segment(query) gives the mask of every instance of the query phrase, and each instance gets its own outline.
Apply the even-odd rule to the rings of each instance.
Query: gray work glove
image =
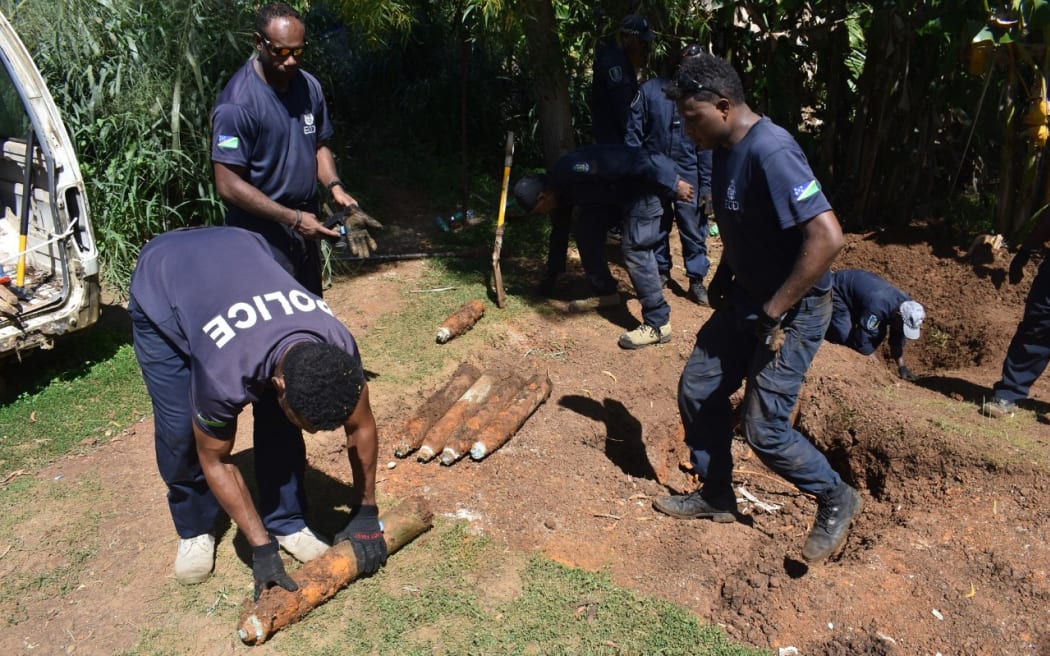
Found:
[[[298,590],[298,585],[287,575],[279,553],[279,545],[275,540],[271,540],[268,544],[252,547],[253,560],[254,592],[255,601],[257,601],[264,590],[277,585],[291,592]]]
[[[333,545],[346,540],[350,541],[356,557],[360,574],[374,574],[388,558],[388,549],[384,538],[384,534],[378,518],[378,511],[376,506],[366,506],[362,505],[352,512],[350,521],[345,528],[335,535]]]
[[[350,253],[356,257],[367,258],[377,249],[377,243],[368,231],[370,229],[383,230],[382,224],[364,211],[357,204],[333,214],[324,223],[325,227],[338,229]]]

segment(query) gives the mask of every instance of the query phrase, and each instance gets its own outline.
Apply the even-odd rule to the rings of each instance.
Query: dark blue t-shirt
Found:
[[[131,295],[147,317],[190,361],[190,402],[197,425],[208,434],[225,439],[232,437],[236,418],[245,405],[256,401],[272,377],[279,358],[290,345],[304,340],[332,344],[356,355],[356,341],[323,300],[305,290],[271,256],[266,242],[258,234],[237,228],[211,227],[172,231],[155,237],[143,247],[131,282]]]
[[[694,206],[710,193],[711,151],[701,149],[685,134],[683,121],[677,111],[676,104],[665,95],[663,90],[671,80],[667,78],[657,77],[643,83],[631,103],[624,142],[628,146],[641,147],[667,156],[674,161],[678,175],[683,179],[696,187],[696,194],[692,202]]]
[[[212,112],[213,137],[211,155],[213,161],[247,169],[247,182],[284,207],[314,210],[317,188],[316,150],[333,135],[320,82],[302,69],[293,77],[286,92],[278,93],[258,75],[252,57],[231,79],[221,93]],[[285,228],[276,222],[256,217],[234,206],[227,206],[226,225],[245,227],[273,237]]]
[[[598,144],[580,147],[562,156],[548,172],[549,180],[557,191],[560,205],[590,206],[595,205],[613,205],[624,206],[643,194],[657,195],[666,200],[674,196],[678,177],[673,162],[666,156],[639,148],[622,145]]]
[[[716,148],[713,154],[712,187],[713,207],[724,246],[723,257],[735,275],[736,283],[757,307],[768,300],[788,277],[798,257],[802,243],[801,225],[831,208],[800,147],[787,131],[763,117],[748,132],[742,140],[731,148]],[[831,288],[830,272],[825,272],[810,292],[825,292]]]

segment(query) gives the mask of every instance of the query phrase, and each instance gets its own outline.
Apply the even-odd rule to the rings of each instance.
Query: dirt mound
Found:
[[[1027,286],[1003,283],[1008,253],[994,250],[977,262],[957,246],[941,244],[915,232],[905,239],[876,233],[851,236],[835,268],[858,267],[878,272],[927,307],[922,337],[905,348],[908,364],[920,377],[915,384],[899,380],[884,351],[875,360],[827,343],[819,351],[800,398],[797,425],[864,494],[865,507],[842,553],[821,566],[807,567],[799,553],[815,513],[815,502],[764,468],[740,439],[733,444],[742,520],[728,524],[676,520],[652,511],[653,497],[694,488],[677,413],[676,384],[698,328],[711,312],[688,301],[681,265],[672,272],[672,342],[628,353],[616,345],[617,336],[638,324],[639,307],[630,295],[624,307],[568,316],[543,305],[509,320],[493,308],[472,332],[456,339],[472,344],[463,360],[487,371],[546,371],[554,391],[507,444],[481,462],[464,460],[451,467],[394,458],[395,428],[449,379],[460,362],[451,362],[416,389],[397,388],[382,371],[369,383],[381,430],[379,498],[424,497],[435,513],[463,518],[513,551],[539,550],[566,565],[610,571],[616,583],[687,606],[704,622],[719,623],[734,638],[762,647],[797,646],[802,654],[1050,654],[1050,541],[1047,503],[1050,426],[1036,420],[1050,408],[1050,383],[1039,381],[1025,410],[1010,421],[984,419],[975,408],[989,392],[1021,313]],[[233,651],[228,626],[155,599],[158,572],[167,576],[174,547],[160,483],[152,465],[151,427],[145,423],[91,454],[59,462],[38,475],[84,491],[55,499],[48,511],[20,522],[18,548],[2,557],[0,573],[31,564],[31,559],[65,558],[46,537],[58,531],[75,534],[66,517],[93,517],[90,529],[110,536],[111,546],[90,557],[91,578],[63,603],[26,596],[12,613],[18,629],[0,640],[9,653],[119,652],[129,644],[123,626],[185,627],[186,653]],[[423,262],[410,260],[363,268],[325,294],[330,305],[358,336],[368,332],[381,314],[397,312],[404,287],[425,276]],[[307,442],[315,479],[342,481],[348,476],[342,436],[326,432]],[[104,578],[117,579],[136,594],[114,595]],[[505,281],[526,268],[526,263],[503,262]],[[221,558],[232,559],[231,535],[220,536]],[[248,443],[251,422],[244,418],[238,443]],[[616,267],[622,290],[629,290],[626,273]]]

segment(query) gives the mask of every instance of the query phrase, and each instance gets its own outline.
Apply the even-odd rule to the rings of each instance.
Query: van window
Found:
[[[15,138],[24,139],[28,131],[30,123],[29,118],[22,103],[16,88],[6,69],[1,69],[0,79],[0,139]]]

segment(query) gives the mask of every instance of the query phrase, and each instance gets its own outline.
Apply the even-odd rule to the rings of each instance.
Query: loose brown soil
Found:
[[[617,348],[616,338],[639,320],[637,300],[630,298],[624,308],[564,315],[541,306],[508,320],[490,303],[482,322],[499,323],[498,332],[474,330],[456,340],[476,340],[467,359],[481,370],[546,371],[554,392],[507,444],[480,463],[468,459],[450,467],[392,456],[399,436],[382,433],[379,482],[380,498],[425,497],[435,514],[460,515],[512,551],[538,550],[569,566],[609,570],[618,584],[680,604],[739,640],[762,648],[797,647],[804,656],[851,654],[1050,654],[1050,548],[1048,511],[1050,428],[1042,418],[1050,408],[1050,380],[1036,383],[1031,401],[1017,417],[1000,421],[982,418],[976,406],[989,395],[1020,314],[1035,264],[1016,288],[1003,281],[1009,254],[1002,250],[977,259],[917,228],[906,234],[851,234],[835,268],[860,267],[880,273],[923,303],[929,312],[921,339],[906,348],[907,363],[920,377],[916,384],[900,381],[885,359],[873,360],[829,343],[822,347],[806,380],[798,418],[799,428],[827,452],[835,467],[864,493],[865,507],[842,553],[820,566],[805,566],[799,552],[815,512],[815,502],[766,470],[741,441],[736,442],[737,485],[775,510],[744,501],[745,521],[727,524],[674,520],[650,509],[653,497],[696,486],[686,469],[675,400],[677,380],[698,328],[710,313],[684,297],[685,271],[676,266],[671,292],[673,341],[630,353]],[[17,535],[0,537],[0,576],[44,559],[68,558],[61,547],[76,541],[61,534],[65,504],[94,505],[113,546],[91,557],[91,576],[62,600],[19,604],[17,622],[0,633],[2,653],[111,653],[128,647],[144,627],[180,625],[188,654],[238,652],[230,627],[200,614],[162,615],[158,580],[169,578],[174,539],[153,460],[149,421],[84,455],[64,459],[35,474],[41,481],[90,482],[95,492],[66,500],[22,522]],[[358,335],[366,335],[379,315],[398,309],[397,285],[421,277],[425,262],[408,260],[378,264],[336,284],[325,298]],[[373,369],[372,398],[382,431],[400,424],[453,375],[455,361],[417,389],[394,389]],[[309,442],[311,467],[339,481],[348,476],[340,435],[322,434]],[[526,266],[507,258],[503,272]],[[627,276],[617,264],[615,272],[628,291]],[[111,581],[120,581],[122,594],[112,595]],[[393,233],[411,242],[412,229]],[[426,221],[423,211],[403,215]]]

